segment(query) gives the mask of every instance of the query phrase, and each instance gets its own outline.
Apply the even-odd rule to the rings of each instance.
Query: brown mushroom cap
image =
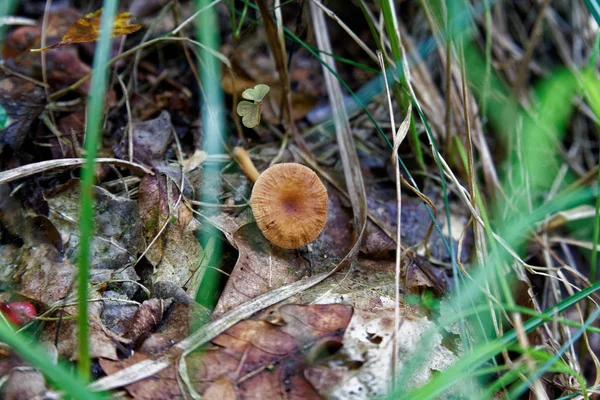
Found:
[[[268,240],[280,247],[291,249],[302,247],[312,242],[319,236],[325,225],[327,217],[327,203],[328,197],[325,187],[314,171],[300,164],[292,163],[283,163],[274,165],[263,172],[259,177],[254,186],[251,197],[251,206],[258,226]]]

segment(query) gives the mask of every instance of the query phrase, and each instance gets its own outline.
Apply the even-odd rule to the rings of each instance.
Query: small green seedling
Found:
[[[269,91],[270,87],[264,84],[257,84],[254,88],[250,88],[243,91],[242,96],[245,100],[240,101],[237,107],[237,113],[242,119],[243,125],[249,128],[252,128],[256,126],[260,123],[262,107],[262,101]],[[250,100],[252,101],[245,101]]]

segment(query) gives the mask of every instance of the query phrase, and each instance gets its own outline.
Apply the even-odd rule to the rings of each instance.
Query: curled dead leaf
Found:
[[[68,30],[59,43],[41,48],[35,49],[30,49],[31,52],[40,52],[57,47],[75,43],[93,42],[98,40],[100,32],[100,25],[102,8],[92,13],[86,15],[77,20]],[[142,25],[136,24],[130,24],[127,22],[131,18],[131,14],[127,12],[122,12],[116,15],[114,22],[112,36],[113,38],[133,33],[142,28]]]

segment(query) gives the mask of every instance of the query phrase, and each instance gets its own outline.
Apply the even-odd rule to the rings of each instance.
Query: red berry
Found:
[[[5,316],[8,320],[15,324],[19,326],[23,326],[25,325],[37,316],[35,308],[30,302],[5,302],[0,304],[0,310]]]

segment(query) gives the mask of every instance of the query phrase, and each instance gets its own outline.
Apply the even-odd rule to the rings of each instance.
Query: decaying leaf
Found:
[[[4,44],[3,55],[9,67],[25,75],[42,80],[42,70],[45,70],[47,75],[45,79],[52,89],[61,89],[74,83],[91,72],[90,66],[79,58],[79,49],[74,46],[62,47],[46,53],[46,64],[43,69],[39,54],[31,53],[29,49],[41,46],[41,27],[42,21],[36,26],[26,26],[18,28],[11,32]],[[66,7],[53,10],[47,14],[48,25],[45,33],[46,43],[51,45],[59,43],[62,36],[81,14],[73,8]],[[83,95],[88,95],[90,82],[86,81],[74,90]],[[114,94],[111,90],[107,96],[108,103],[112,103]]]
[[[164,281],[176,283],[180,287],[184,286],[201,261],[203,253],[202,248],[194,234],[201,224],[194,218],[193,214],[182,201],[177,204],[180,192],[176,184],[164,174],[158,174],[154,176],[146,175],[140,183],[138,200],[140,217],[144,225],[143,234],[148,245],[155,241],[146,253],[146,257],[155,268],[153,282]]]
[[[142,223],[139,218],[137,202],[116,196],[100,187],[94,187],[94,194],[95,198],[94,211],[95,227],[91,245],[91,253],[92,265],[94,269],[115,269],[124,267],[128,263],[135,261],[144,248],[144,243],[142,233]],[[80,201],[80,180],[72,179],[55,191],[45,195],[49,209],[49,218],[59,231],[65,247],[65,253],[74,263],[78,257]]]
[[[283,249],[273,245],[264,238],[256,224],[247,224],[238,230],[233,237],[233,244],[239,251],[238,260],[215,309],[214,315],[218,316],[234,307],[269,291],[289,283],[295,282],[304,276],[304,270],[307,266],[306,260],[299,256],[296,251]]]
[[[90,357],[94,358],[101,357],[109,359],[116,360],[117,356],[116,350],[118,342],[127,342],[127,340],[113,333],[104,326],[100,317],[103,307],[100,294],[96,292],[90,294],[90,301],[88,305],[89,320],[88,318],[89,332]],[[61,315],[63,318],[60,322],[54,321],[46,323],[40,339],[52,343],[58,338],[56,342],[59,355],[73,360],[77,360],[77,345],[78,341],[77,336],[77,322],[74,318],[77,314],[76,306],[70,306],[57,310],[55,317]]]
[[[321,399],[319,393],[306,379],[304,375],[309,362],[304,352],[320,343],[331,342],[339,342],[353,314],[353,308],[339,304],[306,306],[292,304],[281,307],[280,313],[283,319],[283,325],[275,325],[261,320],[246,320],[238,323],[213,340],[213,345],[201,353],[194,353],[187,357],[187,372],[194,389],[205,398],[224,399],[277,399],[282,398]],[[128,391],[135,399],[145,399],[178,398],[183,397],[178,380],[177,366],[173,365],[154,376],[127,386]],[[113,362],[106,360],[100,360],[102,367],[107,374],[112,374],[125,367],[146,358],[143,353],[137,352],[135,356],[122,362]]]
[[[47,391],[45,379],[41,372],[31,368],[23,367],[25,368],[14,368],[11,372],[6,382],[3,386],[2,391],[3,398],[9,400],[18,400],[25,399],[44,398],[43,394]]]
[[[174,300],[174,303],[166,313],[166,317],[160,323],[156,332],[148,336],[138,350],[145,354],[151,355],[158,354],[170,348],[176,343],[187,337],[196,329],[206,322],[208,317],[203,307],[197,303],[193,301],[178,304]]]
[[[401,240],[403,245],[410,247],[421,244],[425,238],[431,223],[431,218],[422,200],[411,196],[403,196],[402,200],[401,217],[402,232]],[[396,232],[397,204],[395,192],[389,188],[384,189],[372,184],[367,183],[366,187],[368,200],[368,208],[376,220],[390,233]],[[463,234],[463,230],[467,227],[462,243],[461,262],[467,262],[473,242],[473,235],[472,230],[467,223],[469,215],[453,210],[451,216],[451,233],[447,227],[447,220],[444,213],[438,211],[437,221],[443,235],[446,239],[449,234],[453,234],[455,251],[458,255],[458,242]],[[375,258],[380,258],[387,252],[395,250],[395,243],[384,233],[378,228],[371,225],[363,242],[362,251]],[[444,244],[444,240],[437,229],[433,229],[425,245],[429,251],[433,259],[450,262],[450,254]],[[425,253],[423,246],[417,246],[417,254],[421,255]],[[439,203],[437,210],[443,210],[443,203]],[[436,201],[435,196],[431,201]]]
[[[42,48],[29,50],[32,52],[40,52],[57,47],[75,43],[93,42],[98,40],[100,32],[100,23],[102,12],[102,8],[92,13],[86,15],[77,20],[69,29],[62,38],[60,42],[56,44]],[[127,23],[132,16],[127,12],[121,12],[116,15],[113,27],[112,38],[133,33],[142,28],[142,25]]]
[[[133,123],[132,128],[133,155],[135,160],[142,163],[152,165],[161,160],[173,139],[173,135],[174,129],[171,123],[170,113],[166,111],[162,111],[158,117],[147,121]],[[118,157],[125,159],[128,157],[129,139],[127,130],[125,130],[126,134],[124,134],[119,146],[114,149]]]
[[[357,310],[355,315],[344,336],[344,347],[340,350],[339,358],[345,360],[344,364],[338,363],[334,377],[326,375],[328,379],[323,379],[324,371],[320,368],[310,368],[305,372],[309,380],[318,389],[320,393],[328,398],[341,399],[351,398],[365,400],[384,396],[388,393],[391,374],[391,358],[393,346],[393,309],[379,310],[375,313]],[[405,312],[400,324],[397,336],[399,343],[399,359],[403,365],[413,358],[422,337],[430,332],[435,324],[426,318],[418,316],[418,309],[404,308]],[[432,342],[425,360],[408,379],[410,387],[417,387],[427,381],[435,371],[442,371],[458,360],[458,356],[442,345],[442,335],[436,334],[431,337]]]
[[[22,252],[18,262],[18,273],[20,277],[20,282],[17,288],[17,293],[40,304],[45,308],[52,306],[57,301],[66,297],[69,293],[76,275],[76,267],[67,259],[61,259],[56,249],[45,243]]]
[[[133,398],[138,400],[179,399],[184,399],[178,380],[176,368],[173,366],[162,370],[156,374],[151,378],[128,385],[126,388]],[[105,372],[109,375],[117,372],[122,369],[147,359],[150,357],[140,352],[136,352],[126,360],[117,362],[101,358],[99,360],[100,365]]]
[[[162,322],[163,316],[172,303],[172,299],[151,299],[143,302],[131,319],[127,330],[125,336],[135,342],[139,337],[152,331]]]
[[[42,89],[27,81],[18,77],[8,77],[0,80],[0,108],[3,108],[8,118],[8,123],[4,129],[0,129],[0,145],[5,144],[9,145],[14,150],[18,150],[25,141],[26,138],[31,134],[32,128],[35,124],[38,117],[44,109],[45,101],[45,96]]]

